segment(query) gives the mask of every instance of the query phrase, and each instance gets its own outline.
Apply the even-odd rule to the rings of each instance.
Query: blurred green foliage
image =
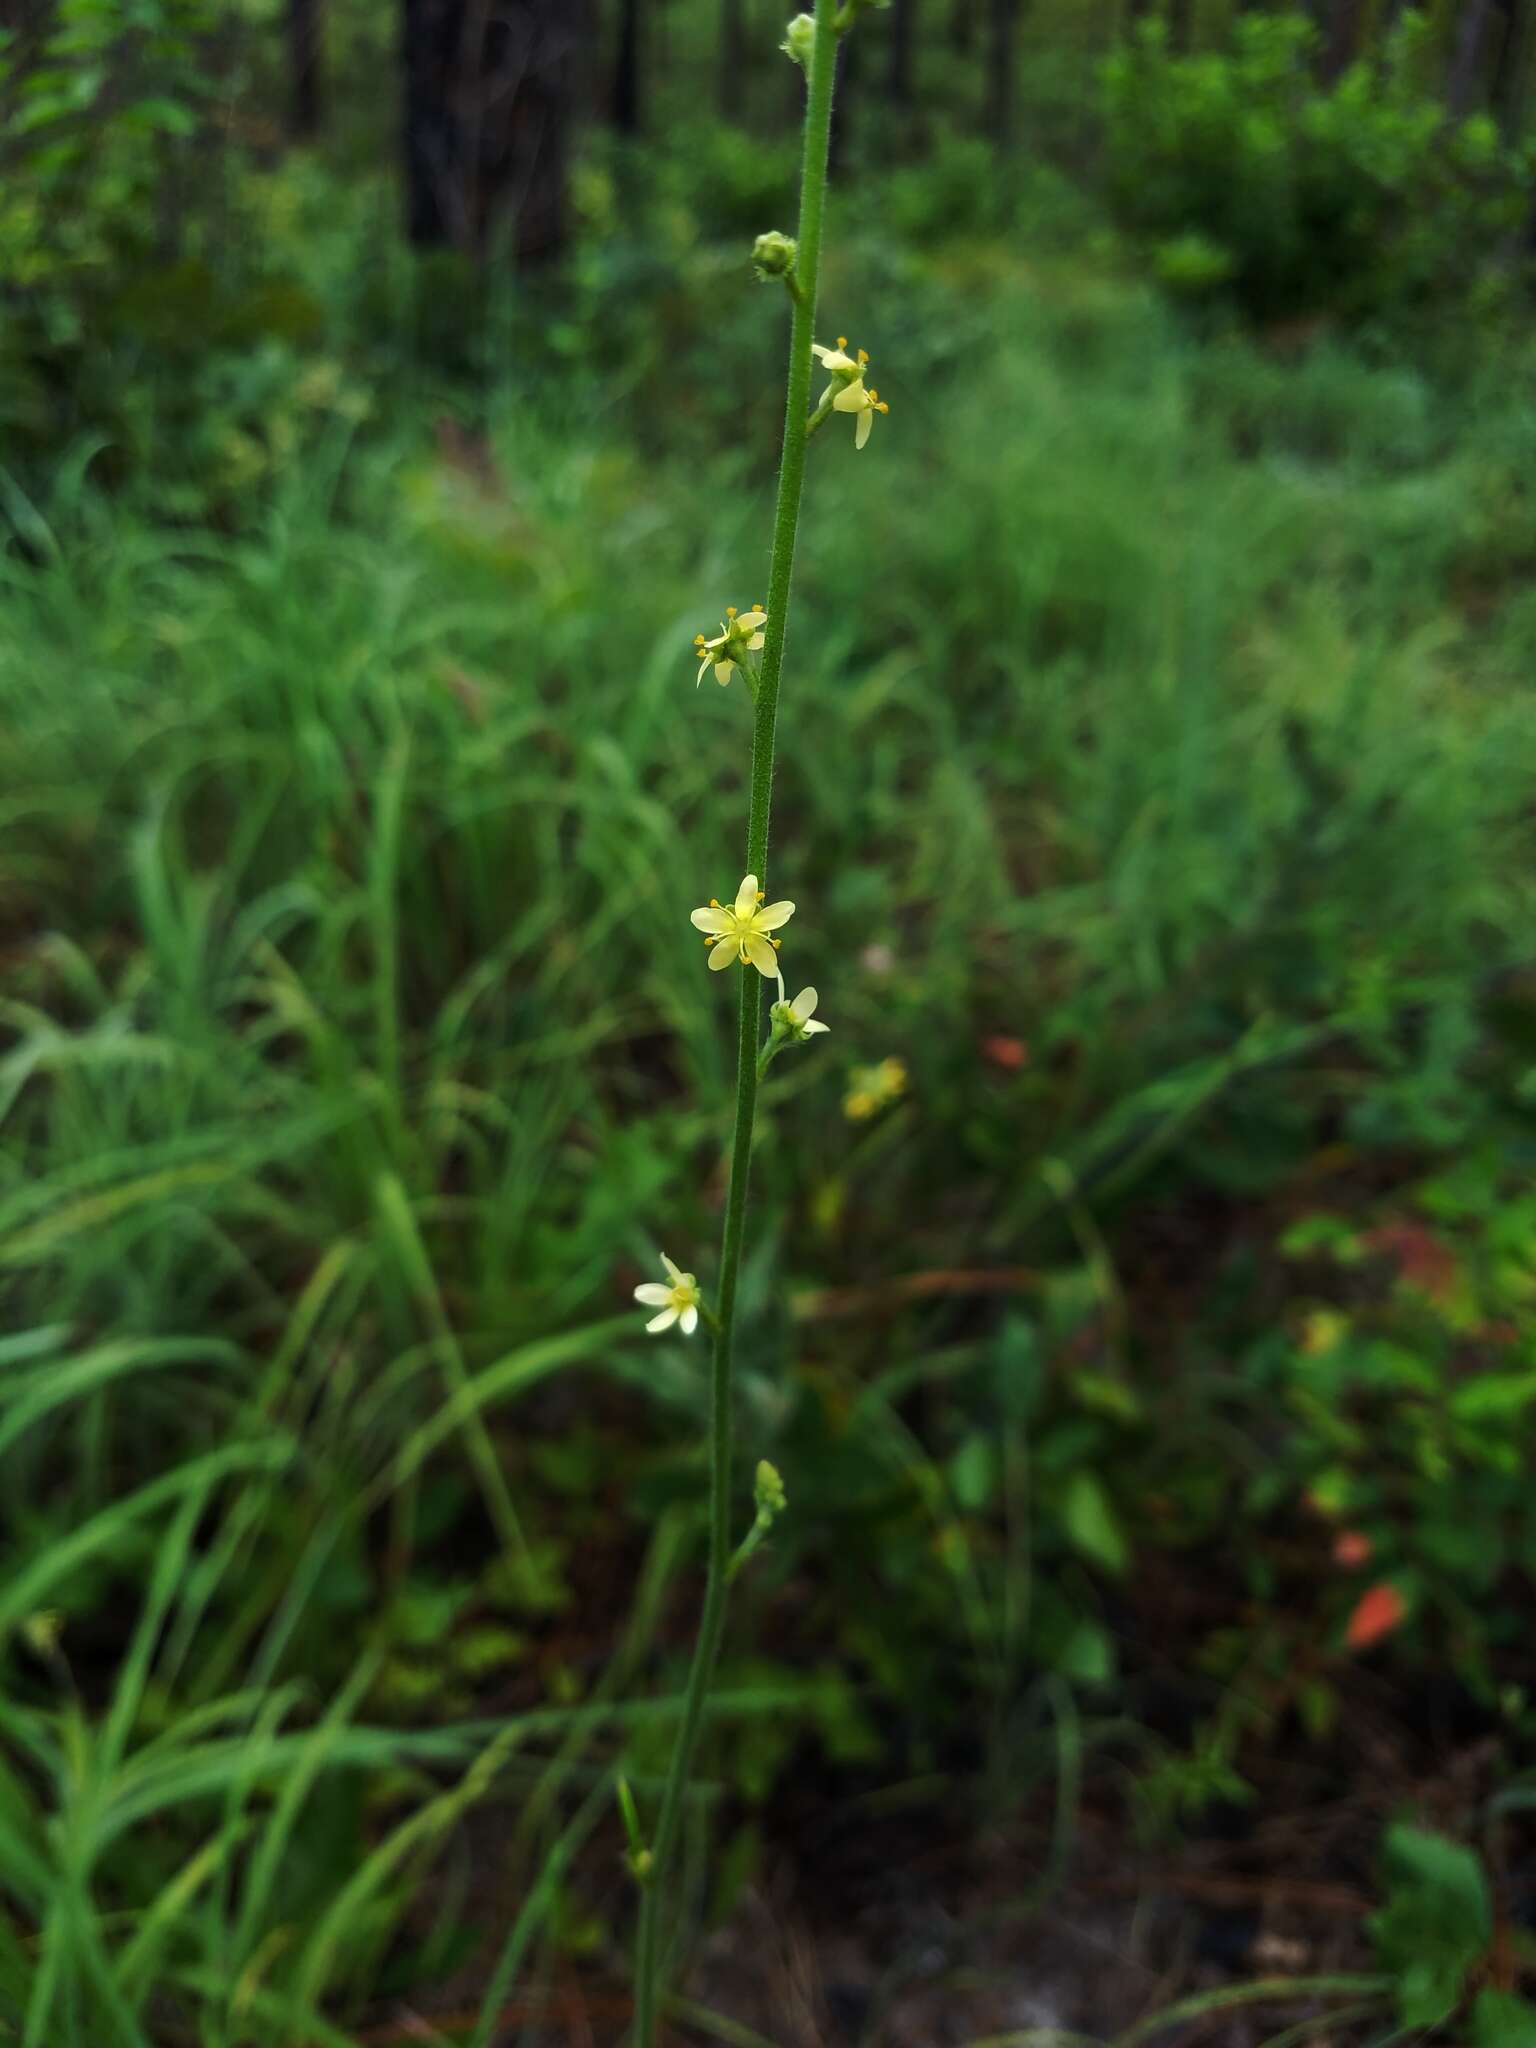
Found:
[[[1228,289],[1248,312],[1266,319],[1325,314],[1380,321],[1464,304],[1526,223],[1534,193],[1531,145],[1505,146],[1491,114],[1451,121],[1424,63],[1437,29],[1430,14],[1409,8],[1393,28],[1380,55],[1368,48],[1330,87],[1315,82],[1320,32],[1304,12],[1243,14],[1234,22],[1228,50],[1176,52],[1164,21],[1152,17],[1104,63],[1108,192],[1121,220],[1149,242],[1159,278],[1178,294],[1197,297]]]

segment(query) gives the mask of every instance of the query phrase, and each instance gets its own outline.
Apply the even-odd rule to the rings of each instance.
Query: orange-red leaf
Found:
[[[984,1057],[995,1066],[1006,1072],[1018,1071],[1027,1063],[1029,1056],[1028,1045],[1018,1038],[998,1033],[983,1039],[981,1049]]]
[[[1346,1631],[1346,1644],[1353,1649],[1365,1649],[1375,1644],[1397,1629],[1407,1616],[1406,1604],[1397,1589],[1389,1583],[1381,1583],[1372,1587],[1364,1593],[1352,1612]]]

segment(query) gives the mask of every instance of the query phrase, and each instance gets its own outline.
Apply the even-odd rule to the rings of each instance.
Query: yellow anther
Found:
[[[756,897],[759,902],[763,901],[765,897],[765,891],[760,889],[756,893]]]
[[[867,364],[869,357],[868,352],[861,348],[857,353],[857,360],[860,366]]]
[[[711,897],[710,902],[710,908],[720,908],[718,899],[712,898]]]
[[[737,608],[733,606],[726,606],[726,616],[733,619],[737,614]]]
[[[841,335],[837,337],[837,345],[840,350],[846,350],[848,337]]]
[[[777,951],[781,946],[782,942],[776,938],[771,938],[770,943]]]
[[[888,403],[883,401],[874,402],[874,409],[879,411],[883,414],[888,414],[890,409]]]

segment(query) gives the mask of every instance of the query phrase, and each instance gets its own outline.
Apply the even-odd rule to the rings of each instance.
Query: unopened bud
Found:
[[[781,45],[782,50],[809,75],[815,32],[815,22],[811,15],[801,12],[787,24],[785,37]]]
[[[786,1508],[787,1502],[783,1481],[777,1469],[767,1460],[759,1460],[755,1475],[754,1500],[758,1516],[767,1523]]]
[[[760,276],[765,280],[792,275],[797,255],[797,245],[794,239],[776,230],[759,235],[753,245],[752,260]]]

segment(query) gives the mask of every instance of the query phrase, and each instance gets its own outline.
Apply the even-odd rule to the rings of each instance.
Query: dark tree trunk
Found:
[[[1461,119],[1470,113],[1481,95],[1482,63],[1492,11],[1491,0],[1464,0],[1447,87],[1447,104],[1453,118]]]
[[[565,0],[404,0],[405,152],[409,237],[418,246],[452,246],[481,255],[509,230],[516,257],[529,265],[559,258],[564,249],[566,184],[575,51],[581,38],[580,10]]]
[[[987,88],[984,122],[985,130],[999,148],[1008,149],[1013,139],[1015,108],[1016,36],[1020,0],[989,0],[987,66]]]
[[[745,27],[743,17],[743,0],[721,0],[718,62],[719,78],[718,88],[722,107],[739,103],[746,69]]]
[[[952,0],[949,22],[949,40],[952,51],[959,56],[969,55],[974,45],[976,18],[976,0]]]
[[[641,0],[619,0],[618,36],[614,64],[610,109],[612,125],[623,133],[638,135],[643,129],[641,34]]]
[[[324,94],[323,59],[323,0],[288,0],[288,53],[290,73],[290,129],[295,138],[308,139],[318,135],[322,126]]]
[[[51,26],[52,0],[0,0],[0,28],[13,38],[8,54],[13,75],[27,70],[35,58],[43,37]]]
[[[1522,133],[1528,89],[1531,52],[1530,44],[1531,14],[1530,0],[1502,0],[1503,30],[1497,53],[1492,90],[1493,104],[1505,142],[1512,145]]]
[[[888,94],[893,103],[902,107],[910,106],[913,99],[914,77],[914,54],[917,0],[893,0],[890,27]]]
[[[1336,82],[1354,61],[1359,51],[1364,9],[1363,0],[1332,0],[1326,11],[1320,69],[1322,80],[1329,84]]]
[[[1193,0],[1168,0],[1169,43],[1175,52],[1186,53],[1191,49],[1193,24]]]

